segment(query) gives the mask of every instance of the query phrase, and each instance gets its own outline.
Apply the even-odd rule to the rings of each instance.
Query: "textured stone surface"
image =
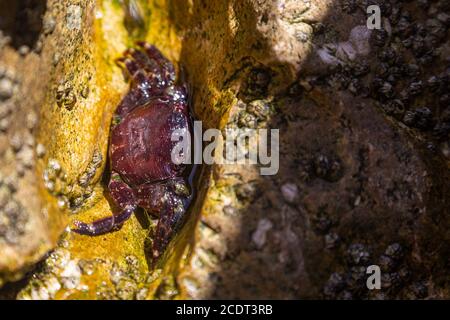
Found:
[[[274,176],[260,177],[257,166],[233,165],[204,166],[197,182],[198,194],[189,219],[157,267],[151,268],[148,258],[149,233],[154,223],[142,212],[133,217],[117,232],[92,238],[65,232],[56,246],[15,289],[7,285],[3,296],[27,299],[60,299],[283,298],[383,299],[388,298],[448,298],[449,185],[448,86],[448,19],[436,12],[449,12],[445,1],[435,1],[424,10],[417,3],[398,4],[382,2],[384,32],[367,32],[364,1],[178,1],[136,1],[140,14],[135,15],[115,1],[71,1],[67,7],[49,0],[43,22],[41,55],[32,52],[21,58],[8,44],[4,50],[18,59],[34,59],[44,75],[41,81],[24,76],[37,96],[28,102],[40,115],[39,129],[34,134],[37,160],[35,169],[27,169],[39,191],[15,197],[30,206],[33,193],[48,219],[30,212],[37,219],[30,230],[12,232],[0,225],[0,237],[13,240],[16,234],[52,235],[35,257],[16,265],[5,261],[1,270],[23,270],[50,248],[65,226],[74,218],[88,221],[111,213],[101,178],[106,165],[107,138],[112,110],[128,86],[114,60],[135,39],[144,39],[158,46],[171,60],[179,62],[191,87],[195,116],[203,121],[203,128],[230,128],[243,127],[280,129],[280,172]],[[1,161],[16,153],[26,168],[29,157],[21,136],[12,131],[1,137],[9,146]],[[365,286],[365,266],[372,264],[381,265],[383,290],[370,293]],[[12,198],[10,183],[0,184],[0,201]],[[9,97],[11,87],[5,80],[0,89],[7,102],[25,94]],[[10,215],[17,224],[24,226],[24,215]],[[407,12],[416,26],[402,20]],[[52,232],[38,232],[39,226]],[[15,254],[25,247],[16,245]],[[0,128],[8,125],[0,118]]]

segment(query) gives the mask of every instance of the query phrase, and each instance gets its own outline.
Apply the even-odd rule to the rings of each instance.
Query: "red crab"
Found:
[[[171,158],[171,152],[176,143],[170,139],[173,131],[179,129],[192,131],[192,122],[187,99],[187,89],[185,84],[175,84],[175,72],[173,64],[163,56],[156,47],[144,42],[137,42],[138,49],[128,49],[118,61],[127,71],[131,80],[129,91],[117,107],[112,124],[109,153],[111,172],[108,188],[113,201],[120,210],[109,217],[89,223],[75,221],[75,232],[92,236],[109,232],[123,224],[139,206],[158,218],[152,249],[153,259],[158,258],[167,245],[186,212],[192,193],[185,173],[187,165],[174,163]]]

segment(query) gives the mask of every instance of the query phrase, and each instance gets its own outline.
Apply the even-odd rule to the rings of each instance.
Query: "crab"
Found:
[[[189,180],[193,168],[185,164],[172,161],[171,154],[176,142],[172,141],[171,137],[174,130],[188,130],[192,133],[192,118],[187,97],[187,85],[176,83],[175,69],[173,65],[156,47],[145,42],[136,42],[137,47],[128,49],[117,61],[131,79],[129,91],[120,102],[114,114],[111,128],[109,154],[111,173],[108,189],[112,199],[118,210],[108,217],[89,223],[75,221],[73,231],[80,234],[93,236],[107,233],[119,228],[139,207],[158,218],[152,246],[152,259],[157,259],[164,251],[175,232],[182,222],[192,197],[192,192]]]

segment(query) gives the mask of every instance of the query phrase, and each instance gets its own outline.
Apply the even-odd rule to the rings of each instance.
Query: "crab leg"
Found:
[[[139,65],[133,60],[125,56],[118,58],[114,61],[121,67],[123,67],[124,64],[130,76],[133,76],[139,69]]]
[[[160,95],[165,87],[172,85],[175,79],[175,73],[173,64],[162,55],[160,51],[153,46],[143,42],[136,43],[140,48],[135,49],[133,48],[126,50],[120,58],[116,59],[116,63],[122,68],[125,68],[132,79],[130,90],[135,94],[125,96],[115,111],[117,116],[121,117],[128,113],[138,105],[143,104],[153,96]]]
[[[137,70],[141,69],[151,74],[157,75],[158,74],[164,76],[168,73],[172,77],[176,76],[173,64],[163,56],[160,51],[153,46],[146,43],[137,42],[137,46],[138,44],[143,50],[131,48],[126,50],[123,54],[123,57],[116,59],[116,61],[119,65],[123,63],[129,71],[130,75],[134,75]]]
[[[112,215],[112,216],[97,220],[91,223],[86,223],[79,221],[75,221],[74,224],[76,228],[71,230],[80,234],[93,236],[102,234],[110,232],[114,228],[124,223],[132,214],[136,208],[135,206],[131,206],[126,208],[117,215]]]
[[[169,242],[172,238],[178,226],[182,219],[184,212],[177,212],[176,208],[170,205],[166,205],[160,213],[157,225],[154,239],[152,247],[152,253],[153,261],[156,261],[165,250]]]
[[[124,54],[125,56],[129,55],[130,57],[134,59],[141,69],[145,70],[145,71],[153,73],[160,72],[159,69],[160,69],[156,62],[157,61],[151,61],[151,59],[142,51],[138,49],[134,49],[132,48],[127,50]]]
[[[90,223],[86,223],[79,221],[75,221],[74,224],[77,227],[71,231],[81,234],[90,235],[97,235],[109,232],[114,228],[124,223],[137,208],[134,198],[134,194],[132,190],[126,183],[122,181],[118,173],[113,172],[108,186],[112,197],[117,206],[123,209],[117,214],[113,214],[112,216],[100,219]]]
[[[141,185],[135,190],[136,202],[138,206],[143,208],[150,214],[158,218],[152,249],[152,256],[154,262],[165,250],[169,242],[180,225],[186,213],[187,203],[191,195],[189,190],[186,186],[183,178],[179,177],[162,181]]]
[[[175,71],[174,68],[173,64],[153,45],[151,45],[148,43],[142,41],[138,41],[136,44],[143,49],[144,49],[148,57],[153,60],[159,65],[163,66],[167,71],[172,73]]]

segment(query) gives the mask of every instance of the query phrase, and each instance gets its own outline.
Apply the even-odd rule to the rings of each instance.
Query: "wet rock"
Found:
[[[445,16],[434,15],[437,21],[417,21],[417,3],[409,2],[407,7],[383,4],[389,23],[383,22],[384,31],[374,36],[353,21],[365,21],[365,12],[355,9],[351,0],[344,4],[345,11],[353,12],[355,19],[350,19],[328,3],[313,1],[302,3],[299,13],[298,1],[263,2],[248,1],[235,3],[219,2],[193,8],[158,6],[149,1],[153,17],[144,23],[150,34],[142,34],[186,68],[195,90],[195,113],[210,127],[223,128],[239,99],[245,104],[241,125],[280,129],[280,171],[276,177],[254,176],[253,167],[211,165],[203,171],[196,205],[186,226],[158,266],[159,272],[152,273],[145,255],[149,231],[134,216],[116,232],[92,238],[66,233],[63,252],[45,259],[45,268],[36,271],[20,297],[45,299],[86,297],[104,299],[155,298],[317,298],[323,292],[326,297],[342,299],[366,298],[361,282],[361,271],[372,258],[387,270],[382,298],[428,295],[411,291],[410,284],[418,281],[418,275],[432,275],[428,281],[439,297],[445,296],[441,283],[443,231],[448,229],[441,214],[448,205],[445,196],[446,166],[440,151],[447,152],[447,144],[431,136],[436,124],[443,122],[447,88],[442,76],[428,85],[431,69],[440,68],[444,54],[431,52],[433,44],[442,32]],[[91,17],[84,2],[71,2],[57,10],[52,5],[44,16],[43,61],[50,61],[50,67],[28,73],[43,75],[37,82],[25,79],[24,87],[43,98],[18,99],[16,109],[24,110],[25,100],[33,101],[43,115],[35,138],[37,181],[21,181],[17,186],[19,195],[24,184],[42,186],[42,205],[33,203],[38,214],[28,211],[34,221],[31,235],[46,235],[45,239],[34,238],[29,243],[44,243],[34,256],[6,269],[0,256],[0,275],[7,269],[8,275],[42,258],[42,254],[52,249],[69,219],[66,210],[88,222],[111,213],[100,171],[105,167],[111,107],[117,104],[126,88],[119,69],[110,66],[130,40],[123,24],[124,11],[102,1],[102,20]],[[18,125],[30,133],[32,125],[19,121],[14,112],[4,113],[0,126],[11,138]],[[430,156],[415,145],[421,139],[435,143],[437,152]],[[396,241],[414,249],[413,256],[404,248],[401,257],[387,247]],[[365,55],[368,67],[361,70],[344,67],[355,62],[358,55]],[[201,232],[201,224],[194,223],[198,217],[212,221],[215,232]],[[291,188],[284,192],[279,188],[288,180],[302,192],[293,197]],[[265,240],[259,224],[264,219],[271,222],[273,232],[266,231]],[[323,250],[324,246],[334,245],[339,234],[344,250]],[[32,143],[24,142],[18,153],[7,152],[13,160]],[[307,83],[306,89],[287,92],[296,83]],[[51,53],[46,38],[61,45]],[[94,261],[95,272],[81,261]],[[324,49],[323,55],[310,54],[316,48]],[[385,59],[382,69],[375,68],[380,58]],[[93,165],[96,151],[103,158]],[[429,62],[438,61],[432,68],[423,67]],[[425,104],[431,112],[418,111]],[[94,33],[90,21],[97,21]],[[324,17],[322,12],[331,12],[331,17]],[[437,98],[427,99],[431,91]],[[407,268],[409,277],[400,273]],[[377,43],[370,47],[369,38]]]

